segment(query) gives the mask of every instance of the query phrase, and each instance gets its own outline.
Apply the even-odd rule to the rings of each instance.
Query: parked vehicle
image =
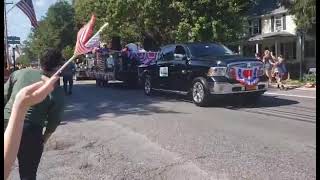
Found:
[[[76,59],[75,64],[76,69],[74,77],[76,81],[83,80],[93,80],[93,78],[89,76],[90,68],[90,62],[94,62],[89,59],[92,58],[92,54],[87,54],[85,59],[82,57],[78,59]]]
[[[191,95],[194,103],[199,106],[204,106],[208,104],[211,96],[223,95],[227,96],[236,94],[248,97],[248,100],[255,100],[267,90],[268,84],[267,79],[264,73],[264,66],[262,62],[254,58],[243,57],[236,55],[224,45],[215,43],[189,43],[185,44],[173,44],[162,47],[159,53],[157,60],[147,66],[139,66],[139,78],[144,81],[144,91],[146,95],[151,95],[154,90],[178,93],[187,95]]]

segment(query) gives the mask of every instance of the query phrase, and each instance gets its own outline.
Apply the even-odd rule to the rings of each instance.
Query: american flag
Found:
[[[20,1],[15,5],[19,8],[26,14],[31,22],[31,25],[36,28],[37,26],[38,28],[38,24],[36,16],[33,5],[32,0],[22,0]]]
[[[85,25],[81,28],[77,34],[77,40],[74,54],[77,55],[79,55],[87,53],[91,51],[92,51],[93,48],[89,46],[86,46],[89,40],[93,33],[94,23],[95,25],[96,17],[93,15],[92,14],[91,20]],[[91,44],[90,42],[89,44]]]

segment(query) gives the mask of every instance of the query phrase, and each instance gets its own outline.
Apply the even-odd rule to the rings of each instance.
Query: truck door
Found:
[[[188,66],[187,62],[188,54],[186,48],[180,45],[177,45],[175,48],[174,55],[174,59],[171,65],[170,88],[171,89],[179,91],[187,91],[188,79]]]
[[[163,89],[170,89],[171,67],[172,62],[174,59],[174,51],[175,47],[173,46],[167,46],[163,48],[160,53],[160,56],[157,61],[156,74],[154,75],[155,79],[155,83],[154,84],[156,88]]]

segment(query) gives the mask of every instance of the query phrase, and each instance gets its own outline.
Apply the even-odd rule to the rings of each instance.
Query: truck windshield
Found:
[[[191,52],[192,56],[197,57],[214,57],[221,56],[236,55],[232,51],[225,46],[224,45],[216,44],[193,44],[188,46]]]

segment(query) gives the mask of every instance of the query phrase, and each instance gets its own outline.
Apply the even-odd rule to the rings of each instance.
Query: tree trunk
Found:
[[[121,44],[121,38],[118,36],[114,36],[113,38],[112,36],[111,45],[111,49],[114,50],[121,50],[122,49]]]

